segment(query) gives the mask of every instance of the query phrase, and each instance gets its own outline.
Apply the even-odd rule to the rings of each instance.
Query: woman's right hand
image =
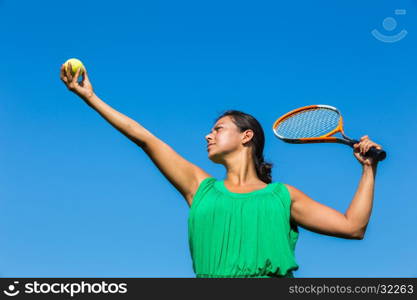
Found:
[[[93,88],[89,80],[87,72],[85,68],[82,76],[82,81],[78,82],[79,75],[81,68],[78,69],[75,75],[72,75],[69,70],[72,70],[71,63],[67,63],[70,65],[66,69],[64,63],[61,67],[60,76],[61,79],[68,89],[84,99],[86,99],[94,95]]]

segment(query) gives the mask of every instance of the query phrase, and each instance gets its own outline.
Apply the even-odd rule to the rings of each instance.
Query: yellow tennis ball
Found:
[[[79,60],[75,58],[70,58],[72,59],[68,59],[64,64],[67,71],[68,71],[69,66],[68,63],[71,63],[71,70],[70,70],[72,75],[75,75],[78,69],[82,69],[80,71],[80,76],[84,71],[85,69],[83,63]]]

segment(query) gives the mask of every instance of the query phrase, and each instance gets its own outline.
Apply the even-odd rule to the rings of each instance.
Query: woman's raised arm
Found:
[[[97,112],[115,128],[144,150],[144,151],[151,159],[163,174],[185,198],[189,206],[191,206],[192,200],[197,189],[202,180],[211,176],[199,167],[191,163],[178,154],[168,145],[156,137],[137,122],[125,115],[115,110],[99,98],[94,92],[86,70],[82,73],[82,81],[78,82],[77,78],[79,78],[80,68],[74,76],[62,65],[60,73],[60,78],[69,90],[75,93]],[[68,70],[71,70],[71,66],[69,66]]]
[[[372,159],[364,156],[371,147],[382,149],[381,146],[371,141],[368,136],[364,136],[359,143],[354,145],[354,155],[363,167],[362,174],[359,185],[347,211],[343,214],[334,209],[315,201],[299,190],[290,185],[286,185],[289,191],[291,199],[291,219],[301,226],[311,231],[327,235],[351,239],[363,239],[371,214],[373,203],[375,179],[378,161]]]

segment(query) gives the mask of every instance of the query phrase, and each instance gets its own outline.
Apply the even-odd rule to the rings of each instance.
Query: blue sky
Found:
[[[59,78],[59,68],[68,58],[77,57],[85,63],[97,95],[114,108],[134,119],[174,148],[179,153],[220,180],[226,175],[223,166],[213,164],[207,157],[204,136],[209,132],[215,118],[226,109],[238,109],[251,114],[263,125],[266,135],[265,158],[274,163],[273,180],[293,185],[317,201],[343,212],[347,209],[359,182],[362,169],[347,146],[327,144],[307,145],[285,144],[274,137],[271,127],[276,118],[291,109],[310,104],[326,104],[336,106],[343,112],[346,135],[356,138],[366,134],[385,147],[389,157],[378,167],[373,212],[364,241],[348,240],[316,234],[301,228],[296,253],[299,270],[294,273],[295,277],[417,277],[417,250],[416,141],[412,139],[417,129],[415,115],[417,110],[416,1],[243,1],[108,1],[0,1],[0,22],[2,67],[0,73],[0,131],[2,143],[0,156],[0,277],[194,277],[188,245],[187,228],[188,207],[185,201],[156,168],[142,150],[117,131],[81,100],[67,90]],[[388,43],[376,39],[370,32],[374,29],[390,37],[406,29],[408,33],[400,42]],[[406,9],[406,15],[395,15],[395,9]],[[390,23],[391,31],[383,27]]]

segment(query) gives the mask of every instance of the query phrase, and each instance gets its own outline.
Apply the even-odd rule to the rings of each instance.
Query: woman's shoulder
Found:
[[[272,186],[282,189],[289,189],[291,186],[289,184],[281,182],[282,181],[274,181],[276,182],[271,182],[270,185],[274,185]]]
[[[196,199],[200,199],[214,184],[217,180],[217,179],[211,176],[207,176],[200,178],[198,182],[197,188],[195,192],[191,197],[191,206],[195,203]]]
[[[198,185],[196,193],[197,193],[199,189],[206,186],[210,186],[214,184],[217,180],[217,179],[211,176],[207,176],[199,179]]]
[[[288,194],[288,196],[293,203],[297,198],[303,197],[301,196],[305,195],[302,191],[292,185],[291,185],[287,183],[280,183],[281,186],[283,190],[285,190]]]
[[[280,181],[275,181],[277,182],[270,183],[275,186],[274,187],[273,190],[274,192],[284,196],[290,200],[291,202],[291,191],[293,188],[291,185]]]

